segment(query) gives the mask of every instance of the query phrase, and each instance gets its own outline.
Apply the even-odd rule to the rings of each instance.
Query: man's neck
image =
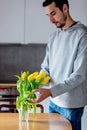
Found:
[[[65,30],[72,26],[73,23],[74,25],[75,21],[70,17],[71,16],[67,17],[66,23],[64,27],[61,29]]]

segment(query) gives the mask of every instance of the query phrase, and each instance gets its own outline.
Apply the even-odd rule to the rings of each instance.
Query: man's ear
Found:
[[[63,7],[63,9],[62,9],[65,14],[69,11],[67,4],[64,4]]]

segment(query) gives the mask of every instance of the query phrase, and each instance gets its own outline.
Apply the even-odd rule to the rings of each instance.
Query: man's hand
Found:
[[[33,90],[34,94],[36,92],[40,93],[39,94],[36,99],[29,99],[33,102],[34,102],[38,103],[42,101],[50,96],[51,96],[51,92],[50,89],[40,88],[41,89],[37,89]]]

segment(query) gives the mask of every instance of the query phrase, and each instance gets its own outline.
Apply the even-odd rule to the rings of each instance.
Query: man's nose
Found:
[[[51,15],[50,18],[50,22],[54,23],[54,19]]]

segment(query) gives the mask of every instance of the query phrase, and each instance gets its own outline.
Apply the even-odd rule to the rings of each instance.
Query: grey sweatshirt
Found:
[[[66,30],[57,29],[50,37],[49,39],[49,43],[47,45],[46,51],[46,55],[41,66],[42,70],[40,71],[46,71],[49,76],[50,74],[51,80],[51,87],[50,89],[52,93],[52,95],[51,99],[56,105],[67,108],[73,108],[84,107],[87,103],[87,29],[85,26],[78,22],[78,23]]]

